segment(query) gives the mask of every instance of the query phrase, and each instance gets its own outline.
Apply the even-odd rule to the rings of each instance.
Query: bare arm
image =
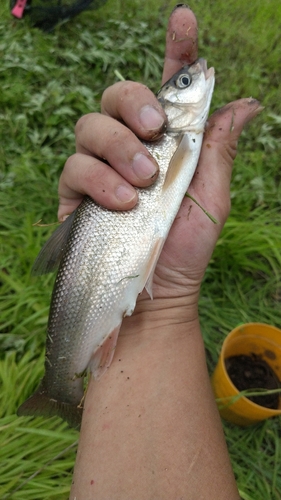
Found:
[[[185,300],[171,299],[160,299],[150,307],[143,303],[133,317],[125,320],[113,362],[110,368],[99,382],[91,381],[88,389],[71,495],[71,499],[158,500],[200,499],[213,500],[235,500],[239,498],[233,475],[218,413],[210,385],[205,360],[204,347],[197,316],[190,322]]]

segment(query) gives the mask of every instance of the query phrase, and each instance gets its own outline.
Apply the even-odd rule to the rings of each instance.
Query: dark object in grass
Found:
[[[97,9],[107,2],[107,0],[29,0],[10,0],[11,14],[15,17],[20,18],[27,13],[29,14],[33,25],[47,32],[52,31],[57,23],[72,18],[84,10]]]
[[[251,355],[243,355],[233,356],[226,358],[225,363],[226,369],[231,380],[238,390],[241,391],[252,389],[257,389],[272,390],[280,388],[281,386],[280,382],[274,372],[263,358],[251,352]],[[247,396],[248,399],[261,406],[272,409],[278,409],[279,405],[279,394],[265,394],[267,395]]]

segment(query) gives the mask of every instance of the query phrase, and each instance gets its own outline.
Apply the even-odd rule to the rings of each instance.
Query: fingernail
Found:
[[[143,127],[148,130],[153,130],[161,128],[164,124],[164,119],[160,113],[153,107],[149,105],[147,105],[142,108],[140,112],[140,121]]]
[[[252,98],[248,98],[248,105],[253,109],[250,109],[248,116],[246,118],[245,123],[247,123],[258,115],[264,108],[265,107],[261,105],[259,101],[251,97]]]
[[[151,178],[155,175],[158,170],[158,168],[156,164],[146,156],[144,154],[140,153],[136,153],[133,159],[132,167],[135,173],[139,179],[147,179]]]
[[[133,200],[136,196],[136,191],[131,187],[124,185],[119,185],[116,189],[115,193],[117,198],[122,202],[127,203]]]

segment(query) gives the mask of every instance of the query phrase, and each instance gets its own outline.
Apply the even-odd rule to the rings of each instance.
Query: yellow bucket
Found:
[[[266,324],[258,323],[249,323],[236,327],[233,331],[229,333],[224,342],[221,351],[218,363],[212,377],[212,384],[221,417],[230,422],[242,426],[252,425],[271,417],[281,415],[281,398],[279,395],[279,405],[278,409],[270,409],[259,405],[244,397],[239,397],[239,391],[235,386],[228,375],[225,364],[225,360],[230,356],[255,354],[267,362],[278,378],[281,382],[281,330],[275,327]]]

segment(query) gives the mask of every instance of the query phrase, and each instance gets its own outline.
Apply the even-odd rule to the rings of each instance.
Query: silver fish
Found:
[[[154,143],[144,143],[159,163],[160,172],[156,182],[148,188],[138,189],[139,202],[131,211],[110,211],[98,205],[87,196],[76,211],[60,226],[40,252],[35,267],[40,272],[50,271],[61,260],[53,292],[49,318],[46,349],[45,374],[37,391],[19,407],[17,415],[40,415],[51,416],[58,415],[66,420],[71,426],[80,427],[84,391],[83,378],[89,370],[95,378],[99,378],[111,363],[123,317],[133,313],[138,295],[146,287],[152,299],[152,281],[155,268],[165,240],[194,174],[200,153],[205,123],[207,119],[214,85],[214,68],[207,69],[205,59],[198,59],[195,63],[180,70],[162,87],[157,96],[168,117],[168,127],[163,137]]]

